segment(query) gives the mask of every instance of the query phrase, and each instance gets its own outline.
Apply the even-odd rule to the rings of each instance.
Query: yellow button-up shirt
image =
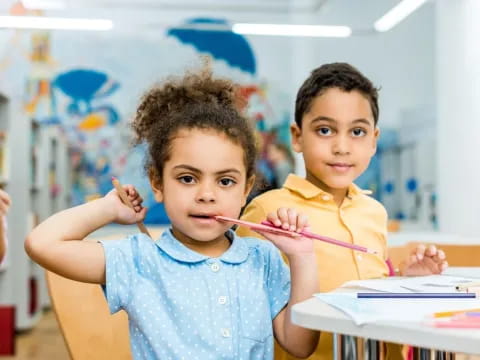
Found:
[[[341,286],[345,281],[383,277],[388,275],[388,268],[385,262],[387,247],[386,239],[387,229],[387,213],[384,207],[376,200],[366,195],[367,192],[353,184],[349,187],[347,196],[339,208],[335,202],[332,195],[322,190],[303,178],[290,173],[282,189],[269,191],[253,199],[245,209],[241,219],[258,223],[264,220],[269,212],[275,212],[280,207],[294,208],[306,215],[312,232],[330,237],[353,244],[364,246],[377,251],[376,255],[356,251],[321,241],[315,241],[315,250],[317,258],[320,286],[320,292],[327,292]],[[308,359],[323,360],[332,359],[332,339],[330,334],[322,334],[319,346],[316,352]],[[236,232],[241,236],[250,236],[259,237],[259,235],[244,227],[239,227]],[[285,353],[276,351],[275,359],[295,359]]]

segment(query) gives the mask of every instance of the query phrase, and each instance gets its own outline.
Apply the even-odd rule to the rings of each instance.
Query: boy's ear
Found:
[[[377,149],[377,145],[378,139],[380,135],[380,129],[377,127],[376,126],[374,131],[373,148],[373,152],[372,156],[375,155]]]
[[[158,178],[151,173],[149,175],[149,179],[152,190],[153,191],[155,200],[160,203],[163,202],[163,192],[161,184]]]
[[[242,202],[242,207],[245,206],[248,196],[252,190],[254,185],[255,185],[256,176],[254,175],[253,175],[248,179],[247,180],[244,195]]]
[[[292,147],[295,152],[300,153],[302,152],[302,132],[301,130],[296,123],[295,123],[290,126],[290,127]]]

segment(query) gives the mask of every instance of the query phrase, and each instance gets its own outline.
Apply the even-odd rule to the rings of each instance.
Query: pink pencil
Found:
[[[243,226],[245,226],[253,230],[258,230],[267,232],[280,235],[284,235],[292,237],[297,237],[301,236],[300,234],[295,232],[282,229],[268,225],[249,222],[237,219],[221,216],[215,216],[216,221],[217,220],[234,223]]]
[[[348,243],[328,237],[309,232],[305,230],[301,232],[296,234],[301,234],[302,236],[322,241],[336,245],[352,249],[353,250],[364,252],[372,254],[377,254],[378,252],[359,245],[352,244]],[[268,226],[275,226],[269,221],[262,221],[262,224]]]
[[[326,242],[336,245],[352,249],[358,251],[360,251],[372,254],[377,254],[376,250],[372,250],[365,247],[344,242],[331,238],[323,236],[318,235],[310,232],[304,231],[300,233],[295,232],[282,229],[274,225],[268,221],[264,221],[260,224],[245,221],[226,217],[222,216],[214,216],[218,220],[225,221],[248,227],[253,230],[267,231],[268,232],[283,235],[294,237],[302,236]]]
[[[465,320],[456,320],[452,321],[437,321],[432,324],[434,327],[441,328],[480,328],[480,322],[476,320],[475,321]]]

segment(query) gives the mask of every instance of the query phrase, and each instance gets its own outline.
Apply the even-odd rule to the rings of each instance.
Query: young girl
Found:
[[[93,231],[111,222],[133,224],[143,219],[146,212],[140,197],[132,185],[124,187],[134,206],[134,211],[123,204],[115,190],[100,199],[55,214],[35,228],[26,240],[27,253],[37,262],[49,270],[73,280],[103,284],[111,313],[124,309],[128,313],[132,352],[135,359],[253,359],[271,359],[273,355],[273,335],[288,352],[303,358],[312,353],[318,341],[318,333],[295,326],[291,321],[290,312],[293,305],[310,297],[316,292],[318,282],[312,241],[302,237],[294,238],[262,233],[288,256],[290,271],[285,266],[278,250],[269,242],[236,236],[228,223],[215,220],[215,214],[237,218],[253,185],[256,152],[254,137],[246,119],[239,114],[235,88],[230,81],[213,78],[209,69],[197,74],[189,74],[182,79],[172,80],[146,94],[138,109],[133,125],[139,143],[144,142],[148,145],[147,171],[156,200],[164,204],[172,225],[156,242],[142,234],[115,241],[87,242],[81,241]],[[285,229],[300,231],[307,226],[307,219],[293,210],[283,208],[266,218]]]

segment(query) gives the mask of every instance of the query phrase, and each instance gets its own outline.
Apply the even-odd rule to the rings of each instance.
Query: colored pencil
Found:
[[[480,308],[474,308],[476,309],[457,310],[451,311],[437,312],[433,314],[433,317],[438,318],[449,317],[462,314],[469,312],[476,312],[480,311]]]
[[[307,231],[306,232],[305,230],[301,232],[296,234],[301,234],[302,236],[322,241],[336,245],[352,249],[353,250],[364,252],[372,254],[377,254],[378,252],[359,245],[352,244],[348,243],[328,237],[320,235]],[[264,225],[271,226],[275,226],[269,221],[263,221],[262,224]]]
[[[128,196],[118,180],[114,177],[112,177],[112,183],[119,195],[123,203],[132,209],[134,209],[133,205],[128,198]],[[150,237],[152,237],[151,236],[148,231],[144,224],[141,221],[136,223],[140,231]]]
[[[245,226],[253,230],[258,230],[276,234],[279,235],[284,235],[292,237],[298,237],[302,236],[298,233],[267,225],[254,223],[237,219],[221,216],[215,216],[215,219],[222,221],[229,222],[243,226]]]
[[[264,221],[260,224],[232,218],[221,216],[215,216],[216,219],[219,220],[233,223],[241,226],[245,226],[253,230],[257,230],[283,235],[294,237],[302,236],[326,242],[336,245],[367,253],[376,254],[377,252],[362,246],[357,245],[344,242],[331,238],[324,236],[319,235],[306,231],[298,232],[286,230],[276,226],[272,223],[268,221]]]
[[[450,298],[476,298],[476,293],[385,293],[375,293],[369,292],[365,293],[359,292],[357,294],[357,298],[412,298],[427,299]]]

